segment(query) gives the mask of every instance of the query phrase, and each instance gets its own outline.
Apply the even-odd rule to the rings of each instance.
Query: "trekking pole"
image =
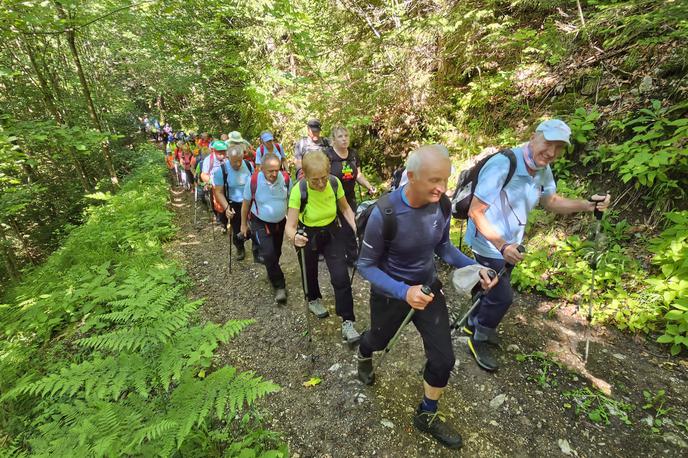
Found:
[[[194,227],[196,226],[197,222],[197,212],[198,192],[198,186],[194,186],[194,212],[193,223]]]
[[[394,335],[388,343],[374,368],[374,373],[378,370],[384,360],[385,357],[391,350],[395,345],[399,338],[403,330],[411,320],[416,311],[416,308],[411,308]],[[423,285],[420,290],[426,295],[431,295],[432,291],[431,287],[427,285]]]
[[[230,226],[228,231],[227,231],[229,235],[229,274],[233,273],[232,272],[232,257],[233,233],[231,227],[231,225],[228,221],[228,225]]]
[[[601,221],[603,216],[603,212],[597,209],[596,205],[594,211],[594,216],[596,220],[595,225],[595,235],[593,249],[593,254],[590,263],[592,272],[591,275],[591,281],[589,297],[588,312],[586,319],[587,323],[586,332],[586,341],[584,359],[584,363],[587,363],[589,353],[590,335],[590,331],[592,319],[593,297],[595,276],[596,268],[597,270],[598,259],[599,239],[601,227]],[[591,199],[588,199],[592,202],[598,202]]]
[[[305,306],[306,335],[307,337],[307,348],[310,355],[311,362],[315,362],[315,357],[312,353],[312,341],[311,326],[309,317],[308,296],[308,288],[306,272],[306,263],[305,252],[306,246],[298,248],[297,249],[298,256],[300,257],[302,287],[304,292]],[[306,237],[306,232],[301,228],[295,232],[299,235]]]
[[[487,293],[490,290],[485,290],[481,289],[477,294],[472,305],[466,313],[459,319],[457,318],[450,326],[450,332],[452,336],[456,329],[462,328],[466,322],[468,318],[479,305],[482,299]],[[496,274],[497,278],[501,278],[508,269],[513,267],[513,265],[506,263],[500,270],[498,274]],[[518,245],[517,250],[521,253],[525,253],[526,249],[523,245]],[[491,279],[495,279],[495,272],[491,269],[488,273],[488,275]]]

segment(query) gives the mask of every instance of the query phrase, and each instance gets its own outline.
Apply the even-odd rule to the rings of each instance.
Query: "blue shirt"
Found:
[[[286,216],[289,190],[286,185],[284,177],[282,173],[278,173],[275,183],[269,183],[262,172],[258,172],[255,199],[250,210],[253,215],[262,220],[269,223],[276,223],[282,221]],[[251,192],[250,179],[244,187],[243,196],[243,201],[250,201],[252,197]]]
[[[212,178],[215,172],[221,165],[221,161],[212,153],[204,159],[201,165],[201,172],[206,173],[210,175],[210,181],[212,181]],[[212,168],[210,168],[212,159]]]
[[[501,154],[497,154],[487,162],[480,172],[474,195],[489,206],[484,215],[493,227],[507,243],[522,243],[528,213],[538,204],[542,196],[552,196],[556,191],[556,186],[550,166],[536,172],[533,177],[528,173],[523,156],[526,144],[511,149],[516,157],[517,164],[514,175],[502,192],[502,188],[509,170],[509,159]],[[467,226],[465,240],[475,253],[485,257],[496,259],[504,259],[497,248],[477,231],[474,221],[470,218]]]
[[[255,163],[259,166],[262,162],[262,158],[263,156],[262,151],[265,150],[265,154],[269,153],[268,149],[263,144],[256,149],[256,158]],[[274,143],[273,151],[270,151],[283,161],[285,156],[282,145],[280,145],[282,152],[278,148],[276,143]]]
[[[383,233],[383,217],[378,207],[373,210],[367,222],[357,266],[361,275],[371,283],[373,290],[386,296],[406,301],[407,292],[410,286],[422,284],[431,284],[437,276],[434,260],[434,253],[451,265],[458,268],[476,263],[451,244],[449,236],[450,214],[445,217],[438,202],[415,208],[411,207],[403,194],[405,187],[392,192],[389,197],[397,222],[397,231],[394,238],[388,245],[386,251]]]
[[[233,169],[230,164],[229,160],[226,160],[221,166],[216,169],[212,177],[212,184],[215,186],[227,186],[227,192],[226,194],[231,202],[242,202],[243,198],[244,190],[246,183],[249,182],[252,173],[246,164],[242,159],[241,166],[238,171]],[[227,184],[223,183],[223,166],[227,174]]]

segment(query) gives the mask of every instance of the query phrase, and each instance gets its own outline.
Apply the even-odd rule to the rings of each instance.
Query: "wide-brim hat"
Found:
[[[237,131],[233,131],[228,134],[229,138],[228,138],[227,142],[231,144],[234,143],[243,143],[249,145],[251,144],[243,138],[240,132]]]

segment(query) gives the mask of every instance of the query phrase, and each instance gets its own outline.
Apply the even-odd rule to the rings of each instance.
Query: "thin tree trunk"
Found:
[[[92,98],[90,88],[83,69],[76,44],[76,32],[72,27],[68,27],[65,31],[67,41],[76,67],[84,97],[86,100],[90,117],[95,128],[102,133],[106,133],[103,128]],[[103,141],[103,156],[112,184],[116,187],[120,187],[111,157],[109,139]],[[62,20],[69,22],[69,18],[62,5],[56,1],[55,4],[58,15]]]
[[[5,232],[0,224],[0,245],[2,248],[2,252],[5,268],[11,280],[15,282],[19,280],[21,275],[18,266],[17,260],[12,249],[10,242],[6,237]]]
[[[46,78],[39,68],[34,51],[30,43],[26,42],[25,47],[32,67],[38,79],[42,95],[48,109],[53,116],[56,123],[61,126],[66,125],[63,115],[57,107],[55,103],[55,99],[48,85]],[[68,147],[67,152],[76,168],[82,184],[84,191],[88,193],[93,192],[81,162],[78,158],[76,151],[74,147]]]

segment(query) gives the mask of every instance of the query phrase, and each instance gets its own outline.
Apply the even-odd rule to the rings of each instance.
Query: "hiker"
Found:
[[[196,144],[200,147],[209,147],[210,145],[210,141],[209,136],[207,132],[202,132],[204,133],[201,133],[200,137],[196,139]]]
[[[305,155],[303,162],[304,176],[293,189],[290,195],[286,231],[287,238],[297,247],[305,251],[304,257],[309,310],[319,318],[324,318],[330,315],[322,303],[318,280],[318,254],[323,255],[330,274],[330,279],[335,295],[335,307],[337,315],[342,319],[341,331],[343,340],[350,344],[356,343],[361,337],[354,327],[355,319],[351,284],[344,258],[344,241],[341,235],[340,219],[336,217],[339,210],[346,222],[355,233],[355,217],[345,197],[343,187],[339,179],[329,174],[330,170],[330,161],[322,151],[316,151]],[[306,236],[297,234],[297,225],[305,230]]]
[[[488,371],[495,371],[499,366],[492,352],[500,345],[496,330],[512,302],[513,292],[510,282],[511,269],[525,257],[516,249],[522,241],[529,213],[539,202],[546,210],[561,214],[595,210],[606,211],[610,201],[610,195],[593,195],[590,200],[567,199],[558,195],[550,164],[562,154],[570,143],[570,128],[563,122],[557,119],[550,119],[539,124],[528,142],[511,149],[516,160],[516,168],[510,180],[505,184],[510,165],[508,156],[496,154],[485,163],[478,176],[478,180],[468,213],[469,219],[466,231],[466,242],[472,249],[478,262],[497,271],[509,263],[500,283],[484,296],[478,307],[468,319],[463,331],[469,335],[468,345],[471,353],[479,366]]]
[[[215,199],[212,189],[212,178],[221,165],[224,161],[227,148],[227,143],[217,140],[211,143],[210,148],[211,152],[203,161],[201,165],[201,180],[204,184],[205,191],[209,192],[209,195],[216,222],[221,226],[223,234],[227,229],[224,217],[225,207],[220,205]]]
[[[225,209],[221,217],[221,222],[226,226],[229,222],[231,229],[231,240],[237,249],[237,260],[245,259],[244,237],[238,237],[241,227],[241,211],[243,200],[244,188],[249,181],[254,169],[248,161],[243,160],[243,152],[239,146],[233,145],[227,149],[227,158],[213,174],[213,188],[214,196],[220,207]]]
[[[382,197],[370,214],[365,229],[362,247],[357,265],[361,275],[371,283],[370,301],[371,327],[361,338],[358,355],[358,379],[370,386],[375,382],[372,359],[373,352],[384,349],[412,308],[416,310],[411,319],[422,338],[427,359],[423,375],[424,396],[413,418],[413,423],[419,430],[430,434],[443,445],[453,448],[461,447],[461,436],[454,428],[447,424],[437,412],[438,401],[446,385],[455,362],[449,327],[449,317],[441,282],[438,278],[434,261],[435,254],[454,267],[459,268],[476,263],[452,245],[449,237],[450,221],[450,203],[445,194],[451,167],[447,149],[440,145],[426,145],[412,152],[407,160],[409,181],[407,185]],[[489,280],[488,269],[481,269],[480,274],[482,288],[491,288],[499,279]],[[433,292],[428,295],[422,291],[426,284]]]
[[[255,154],[249,142],[243,138],[241,134],[237,131],[231,131],[228,136],[228,146],[236,145],[240,146],[243,153],[243,159],[249,161],[255,169]]]
[[[253,242],[256,243],[263,263],[266,268],[268,278],[275,292],[275,301],[279,304],[284,304],[287,300],[285,281],[285,277],[279,264],[285,230],[288,197],[291,183],[289,175],[280,170],[281,162],[279,158],[270,152],[263,157],[262,170],[254,172],[249,181],[244,188],[241,212],[241,232],[244,238],[249,238],[249,224]]]
[[[182,172],[185,177],[184,180],[185,189],[190,190],[194,183],[194,176],[192,171],[195,167],[195,163],[196,159],[192,151],[189,143],[185,142],[182,149],[180,160],[181,164],[183,168]]]
[[[260,136],[261,145],[256,149],[255,162],[257,168],[260,168],[262,157],[268,152],[272,153],[279,157],[281,161],[281,166],[283,170],[286,170],[286,155],[281,144],[275,141],[273,134],[269,131],[263,131]]]
[[[321,137],[321,122],[317,119],[310,119],[307,123],[307,136],[300,139],[296,142],[294,149],[294,162],[296,170],[296,176],[298,179],[302,178],[302,161],[304,156],[311,151],[322,151],[330,145],[326,138]]]
[[[324,150],[331,164],[330,174],[338,178],[342,184],[346,200],[353,212],[356,213],[357,203],[355,189],[356,183],[364,186],[371,195],[376,192],[376,188],[372,186],[361,171],[360,162],[356,150],[349,147],[349,131],[344,127],[339,126],[332,129],[332,145]],[[346,262],[349,267],[354,267],[358,253],[355,233],[351,231],[347,224],[342,224],[342,235],[345,241],[345,254]]]

